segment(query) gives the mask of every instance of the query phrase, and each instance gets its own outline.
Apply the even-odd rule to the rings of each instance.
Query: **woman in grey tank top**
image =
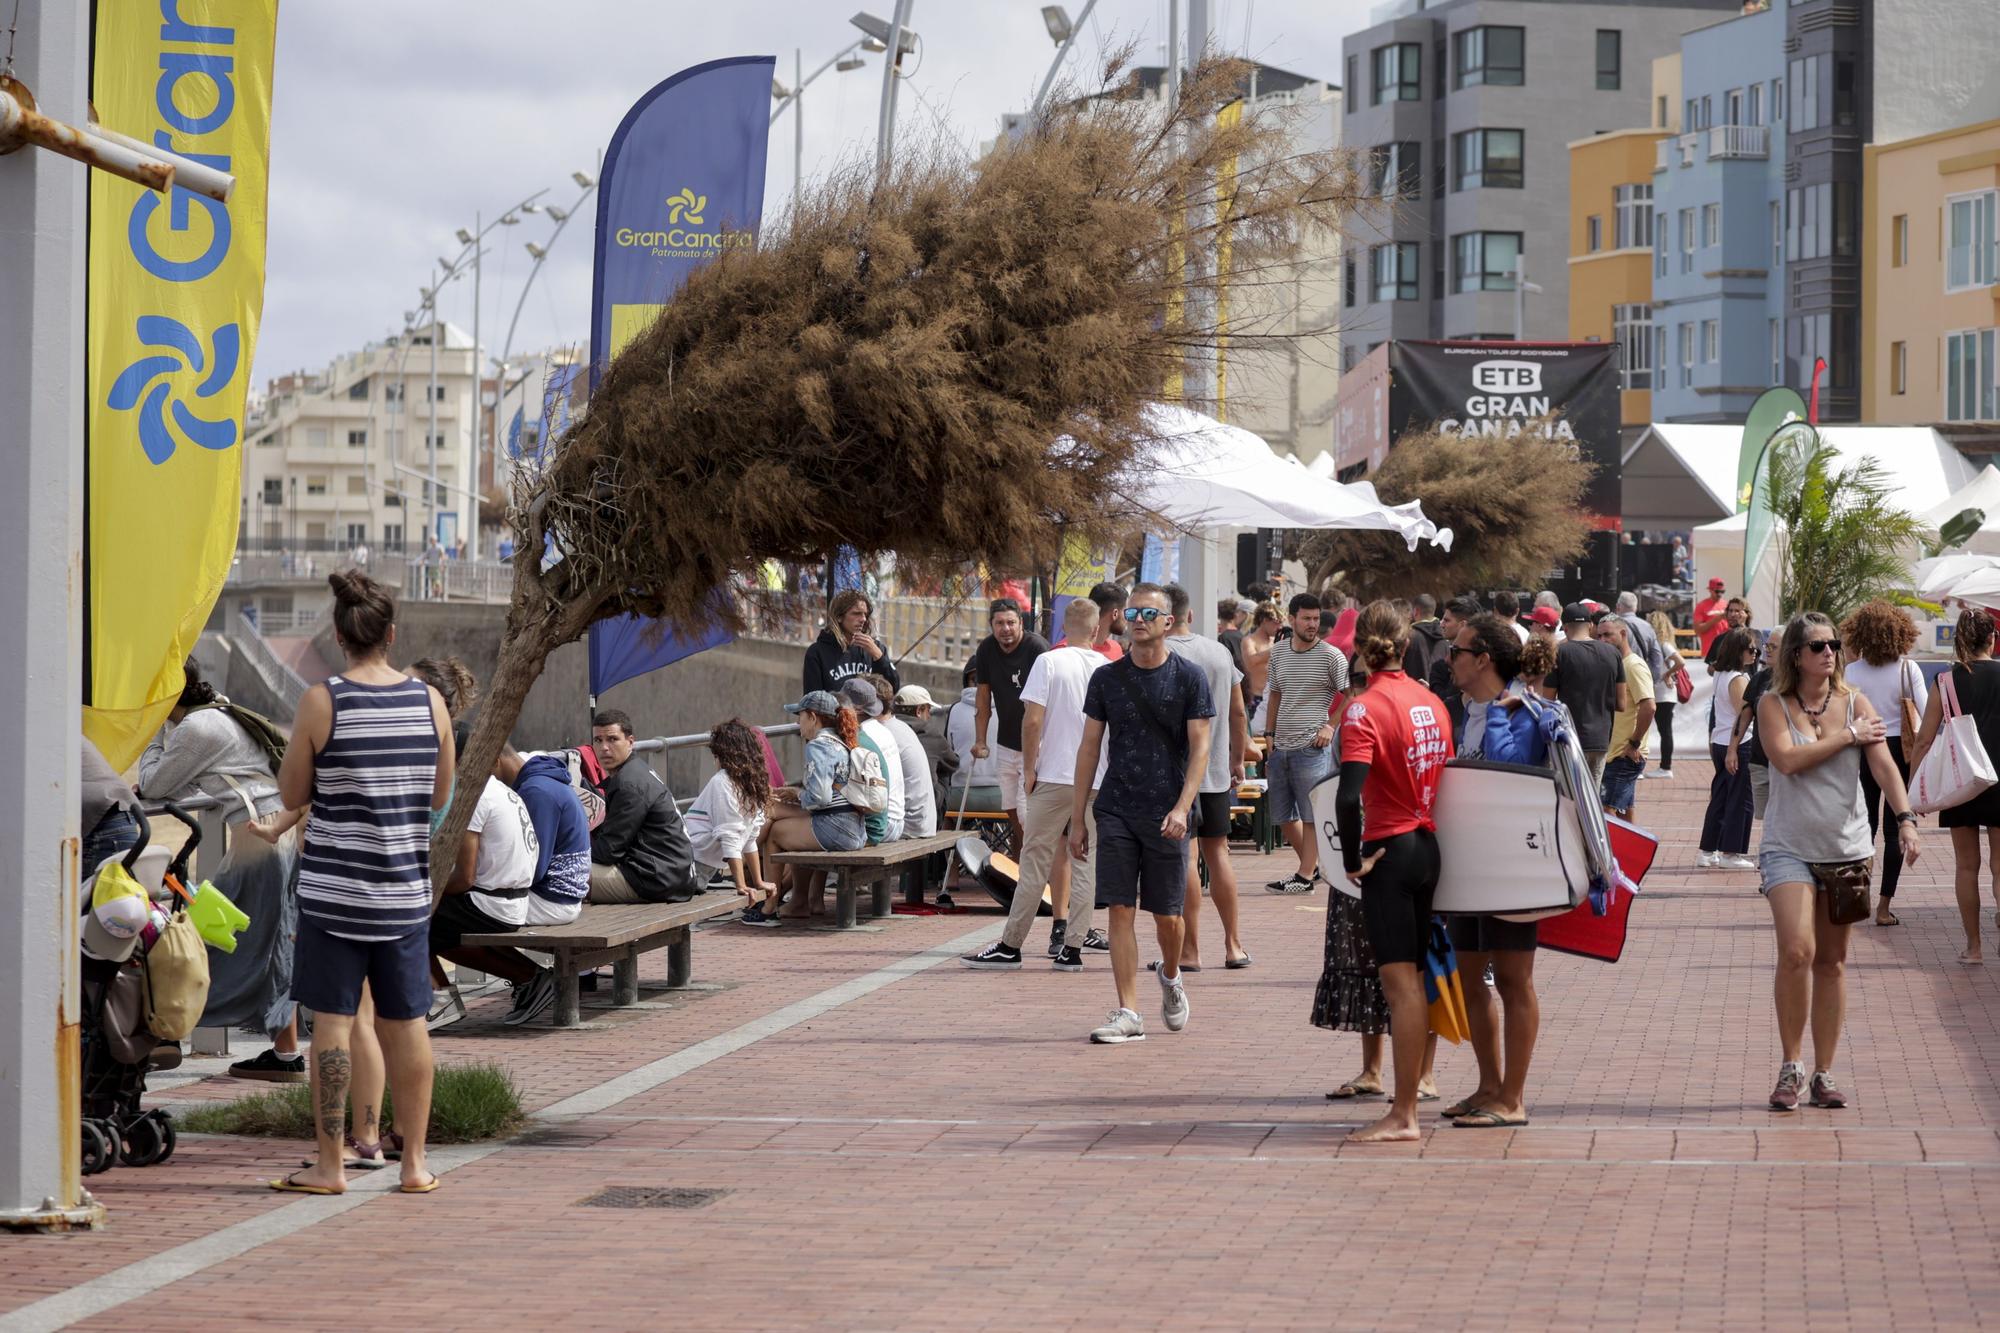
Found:
[[[1917,859],[1916,817],[1885,740],[1885,726],[1864,694],[1844,683],[1837,630],[1825,615],[1805,611],[1788,622],[1773,662],[1773,685],[1757,704],[1757,726],[1770,768],[1770,792],[1760,856],[1762,890],[1770,905],[1779,945],[1775,996],[1783,1064],[1769,1104],[1776,1111],[1796,1110],[1807,1079],[1800,1055],[1809,1016],[1815,1051],[1808,1098],[1814,1107],[1839,1108],[1847,1104],[1831,1073],[1845,1011],[1845,965],[1850,927],[1830,922],[1826,897],[1817,889],[1811,866],[1869,860],[1873,849],[1859,784],[1864,759],[1895,816],[1901,853],[1910,864]]]

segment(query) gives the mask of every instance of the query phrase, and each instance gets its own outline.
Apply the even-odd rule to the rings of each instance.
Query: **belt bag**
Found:
[[[1832,924],[1852,925],[1867,920],[1871,913],[1871,879],[1872,857],[1852,861],[1807,863],[1819,892],[1826,894],[1829,920]]]

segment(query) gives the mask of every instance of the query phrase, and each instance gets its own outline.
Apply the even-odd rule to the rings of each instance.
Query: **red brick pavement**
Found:
[[[1816,1329],[1981,1325],[2000,1296],[2000,1140],[1992,1114],[2000,969],[1960,969],[1947,843],[1935,832],[1899,897],[1903,928],[1855,930],[1848,1037],[1837,1065],[1854,1107],[1776,1119],[1762,1107],[1777,1064],[1768,996],[1774,945],[1753,875],[1689,870],[1705,786],[1689,766],[1678,781],[1643,784],[1641,816],[1667,841],[1619,966],[1542,955],[1544,1022],[1526,1131],[1433,1130],[1421,1144],[1352,1149],[1341,1136],[1379,1106],[1328,1104],[1320,1094],[1355,1069],[1356,1041],[1307,1026],[1325,905],[1256,891],[1286,860],[1238,857],[1253,970],[1190,977],[1191,1027],[1117,1049],[1081,1040],[1112,1002],[1106,960],[1092,954],[1086,973],[971,973],[950,964],[906,978],[615,1105],[453,1171],[434,1197],[383,1197],[163,1288],[90,1321],[171,1328],[260,1321],[326,1327],[400,1315],[443,1327],[542,1327],[584,1313],[611,1328],[677,1322],[700,1328],[1410,1327],[1741,1326],[1811,1322]],[[724,985],[575,1032],[499,1028],[497,999],[439,1037],[440,1058],[500,1058],[541,1106],[961,934],[983,919],[900,918],[874,934],[710,929],[697,941],[697,975]],[[255,1180],[298,1155],[289,1144],[191,1141],[170,1166],[100,1176],[113,1227],[100,1235],[8,1241],[2,1310],[276,1207],[315,1208],[258,1190]],[[574,1206],[608,1183],[728,1190],[696,1211],[633,1211]],[[1470,1054],[1446,1048],[1439,1079],[1448,1096],[1468,1084]]]

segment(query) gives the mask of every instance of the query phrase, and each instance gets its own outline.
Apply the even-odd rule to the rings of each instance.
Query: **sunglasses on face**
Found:
[[[1464,647],[1454,644],[1449,646],[1449,654],[1453,658],[1461,654],[1475,656],[1484,655],[1483,649]]]
[[[1152,607],[1139,608],[1128,607],[1123,610],[1123,618],[1128,623],[1134,623],[1142,620],[1150,625],[1168,613]]]
[[[1841,639],[1835,638],[1812,640],[1806,642],[1802,645],[1803,651],[1814,652],[1838,652],[1841,648]]]

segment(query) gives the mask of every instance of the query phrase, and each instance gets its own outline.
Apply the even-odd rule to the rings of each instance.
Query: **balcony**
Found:
[[[1689,133],[1670,138],[1663,138],[1656,143],[1656,172],[1665,171],[1676,165],[1684,168],[1693,166],[1696,160],[1697,145],[1700,137],[1698,133]]]
[[[1746,159],[1763,160],[1769,157],[1770,127],[1759,125],[1721,125],[1708,130],[1708,155],[1711,160],[1726,159]]]

